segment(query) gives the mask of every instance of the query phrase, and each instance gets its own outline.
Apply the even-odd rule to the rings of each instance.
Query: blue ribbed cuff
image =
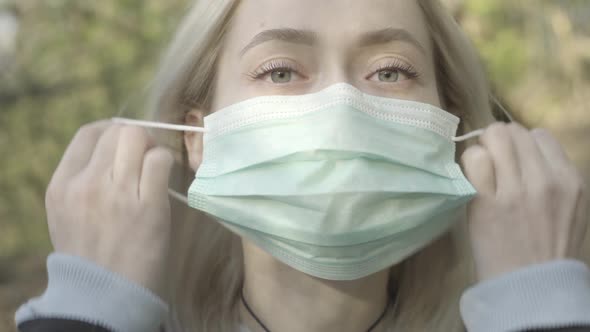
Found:
[[[550,262],[526,267],[499,277],[482,282],[469,289],[463,294],[460,304],[461,314],[468,331],[473,332],[493,332],[518,331],[532,329],[580,326],[590,326],[590,269],[584,263],[574,260],[558,260]]]
[[[17,325],[25,321],[41,318],[56,318],[77,320],[104,327],[115,332],[138,332],[157,331],[165,318],[168,310],[167,304],[149,290],[99,266],[80,257],[57,253],[53,253],[47,258],[48,280],[48,287],[40,297],[30,300],[19,308],[15,315]]]

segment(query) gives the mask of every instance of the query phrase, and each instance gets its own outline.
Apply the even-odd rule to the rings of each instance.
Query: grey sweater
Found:
[[[578,260],[557,260],[551,262],[530,266],[480,283],[468,289],[463,293],[460,304],[462,318],[469,332],[487,332],[522,331],[538,329],[546,331],[590,331],[590,268]],[[19,308],[15,316],[17,325],[44,318],[70,319],[97,325],[114,332],[139,332],[156,331],[167,314],[168,308],[165,302],[146,289],[87,260],[66,254],[54,253],[48,257],[47,264],[49,280],[47,289],[41,296],[30,300]],[[248,331],[244,327],[239,331]]]

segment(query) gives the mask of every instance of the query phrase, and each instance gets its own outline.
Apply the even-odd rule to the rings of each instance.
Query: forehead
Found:
[[[343,43],[347,41],[351,41],[351,37],[357,36],[369,31],[390,28],[407,30],[410,34],[428,50],[430,50],[429,36],[422,12],[416,0],[241,0],[234,16],[227,36],[226,47],[231,48],[237,48],[244,45],[259,32],[270,29],[285,28],[308,30],[316,32],[319,40],[326,43]]]

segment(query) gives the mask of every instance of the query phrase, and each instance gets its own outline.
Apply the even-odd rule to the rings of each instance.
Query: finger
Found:
[[[481,144],[489,153],[493,161],[493,165],[496,185],[496,194],[500,194],[504,192],[509,192],[514,190],[514,186],[520,185],[520,171],[512,138],[507,127],[504,123],[496,123],[489,126],[479,140]]]
[[[122,125],[112,125],[103,133],[98,142],[88,165],[85,171],[95,174],[103,174],[112,173],[112,168],[117,148],[121,126]]]
[[[140,201],[152,202],[161,199],[167,199],[169,177],[173,163],[173,156],[169,151],[161,147],[156,147],[149,150],[145,155],[140,180]]]
[[[51,180],[52,183],[62,183],[80,172],[86,167],[90,160],[97,143],[101,136],[111,123],[111,120],[103,120],[82,126],[77,132],[71,142],[68,146]]]
[[[531,131],[531,135],[532,135],[539,149],[542,153],[547,162],[551,165],[557,166],[558,169],[571,164],[571,162],[566,153],[561,145],[551,134],[548,130],[540,128],[536,128]]]
[[[546,161],[535,140],[529,131],[521,125],[513,121],[508,127],[513,140],[519,166],[520,166],[520,173],[525,185],[530,185],[542,180],[551,175],[551,173]]]
[[[466,149],[461,158],[462,162],[467,178],[479,193],[485,195],[495,195],[496,187],[495,189],[496,182],[492,157],[486,149],[479,145],[473,145]]]
[[[137,191],[145,153],[152,143],[145,129],[135,126],[124,126],[120,129],[119,142],[116,152],[113,168],[113,181],[116,183],[124,183],[130,187]]]

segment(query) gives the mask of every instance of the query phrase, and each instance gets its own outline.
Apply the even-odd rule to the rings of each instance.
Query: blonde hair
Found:
[[[166,326],[171,331],[236,331],[238,322],[237,301],[243,278],[242,256],[239,238],[208,217],[173,201],[173,253],[170,262],[170,292],[171,314]],[[470,252],[466,239],[466,224],[463,220],[451,231],[392,269],[390,285],[396,288],[398,306],[387,318],[388,325],[403,331],[464,331],[458,311],[460,293],[473,282]],[[183,123],[187,111],[194,108],[210,110],[212,92],[215,82],[215,68],[222,46],[222,41],[237,5],[238,0],[198,0],[194,5],[179,27],[156,76],[150,102],[151,115],[156,121]],[[485,126],[493,121],[489,100],[490,90],[476,52],[455,21],[437,0],[418,0],[427,22],[433,44],[439,94],[444,107],[462,119],[460,132]],[[182,135],[159,137],[177,151],[178,165],[173,172],[172,186],[177,190],[186,192],[194,174],[190,169]]]

